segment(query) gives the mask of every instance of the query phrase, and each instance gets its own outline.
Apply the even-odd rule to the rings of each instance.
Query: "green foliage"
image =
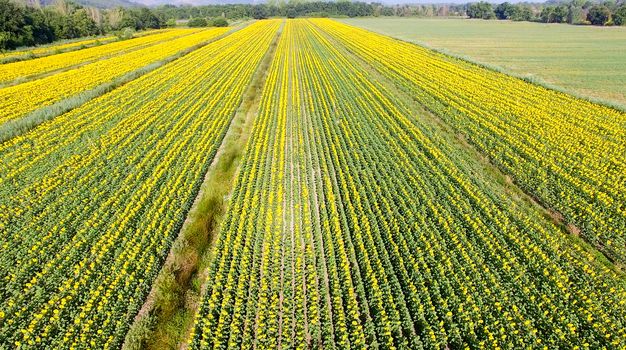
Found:
[[[542,22],[547,23],[591,24],[598,25],[623,25],[626,21],[626,4],[609,0],[605,1],[600,4],[593,4],[589,1],[581,0],[572,0],[567,3],[563,2],[556,5],[541,6],[541,5],[529,3],[513,4],[506,2],[498,4],[494,10],[495,18],[502,20],[527,21],[533,21],[535,17],[533,10],[537,11],[540,9],[541,11],[538,19]],[[471,18],[480,18],[487,19],[492,18],[489,13],[488,6],[483,3],[474,3],[467,6],[466,13]]]
[[[207,27],[208,25],[208,21],[204,18],[192,18],[187,22],[187,26],[192,27]]]
[[[45,44],[58,40],[71,39],[102,34],[106,32],[117,31],[127,27],[136,30],[152,28],[160,28],[164,25],[164,21],[148,8],[132,9],[119,8],[108,10],[103,17],[99,10],[85,8],[79,5],[60,0],[53,6],[47,6],[40,9],[15,3],[10,0],[0,0],[0,50],[12,49],[22,46],[29,46]]]
[[[310,17],[321,18],[327,18],[329,17],[329,13],[327,12],[321,11],[323,12],[315,12],[310,14]]]
[[[223,16],[228,19],[243,19],[247,18],[262,19],[272,17],[351,17],[374,16],[377,12],[386,15],[394,15],[394,8],[390,6],[377,5],[358,2],[336,1],[338,2],[306,1],[271,1],[264,4],[237,4],[194,6],[181,6],[165,5],[157,7],[153,11],[163,19],[184,19],[200,17],[207,17],[214,18]],[[457,5],[460,9],[462,5]]]
[[[511,4],[507,2],[497,5],[494,11],[496,18],[500,20],[528,21],[531,21],[533,18],[533,14],[531,9],[528,5],[522,4]]]
[[[165,26],[168,27],[176,27],[177,25],[177,24],[176,20],[172,18],[172,19],[167,20]]]
[[[255,6],[252,11],[252,18],[259,20],[260,19],[264,19],[268,17],[268,13],[267,8],[265,5],[257,5],[259,6]]]
[[[151,29],[157,29],[164,26],[164,21],[148,8],[132,9],[119,9],[115,10],[122,14],[121,20],[117,23],[110,25],[114,29],[130,27],[136,30]]]
[[[515,14],[517,9],[516,6],[507,2],[506,2],[499,4],[494,10],[496,18],[500,20],[511,19],[514,15]]]
[[[147,315],[147,316],[139,318],[137,322],[133,326],[126,335],[123,350],[140,350],[144,348],[151,334],[156,318],[154,315]]]
[[[567,22],[568,10],[565,5],[560,5],[555,7],[553,6],[548,6],[543,9],[540,15],[541,21],[545,23],[563,23]]]
[[[584,12],[582,6],[577,6],[574,1],[568,6],[567,23],[572,24],[578,24],[583,23],[585,19]]]
[[[589,10],[587,15],[587,19],[591,24],[596,25],[605,25],[609,21],[611,13],[607,6],[603,5],[593,5]]]
[[[74,24],[76,36],[77,37],[89,36],[98,34],[99,30],[96,24],[86,11],[85,9],[81,9],[72,14],[72,20]]]
[[[474,3],[470,4],[467,10],[467,14],[470,18],[481,19],[491,19],[495,18],[495,14],[491,3],[481,1],[481,2]]]
[[[626,25],[626,4],[623,5],[617,9],[613,15],[613,20],[614,24],[619,26],[624,25]]]
[[[76,4],[59,1],[53,6],[37,8],[18,4],[9,0],[0,0],[0,50],[12,49],[22,46],[29,46],[45,44],[57,40],[71,39],[102,34],[104,29],[115,30],[126,27],[132,27],[138,29],[160,27],[160,20],[147,8],[136,10],[123,10],[125,18],[114,26],[103,23],[97,23],[95,19],[101,18],[97,10],[84,8]],[[136,12],[138,16],[131,16]]]
[[[228,22],[225,18],[221,17],[219,17],[212,20],[212,25],[215,27],[226,27],[230,24]]]
[[[534,15],[530,7],[526,5],[521,4],[517,4],[519,5],[516,5],[516,9],[512,15],[511,20],[516,21],[532,21],[534,17]]]
[[[125,27],[127,28],[123,28],[118,31],[115,32],[116,36],[121,39],[124,40],[128,39],[133,38],[135,33],[135,29],[131,27]]]
[[[37,11],[31,8],[19,5],[9,0],[0,0],[0,50],[13,49],[20,46],[30,46],[50,42],[55,39],[54,28],[49,24],[45,14],[40,11]]]

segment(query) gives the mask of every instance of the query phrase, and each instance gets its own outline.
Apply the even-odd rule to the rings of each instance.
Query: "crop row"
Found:
[[[414,98],[454,128],[507,173],[523,188],[549,207],[562,214],[574,233],[579,231],[582,236],[614,260],[626,264],[626,155],[626,113],[536,85],[416,46],[333,21],[320,19],[312,21],[362,59],[370,63],[383,75],[410,92]]]
[[[0,232],[0,347],[79,348],[119,348],[130,323],[144,301],[193,200],[258,64],[268,49],[279,25],[275,20],[257,23],[214,42],[72,111],[62,115],[0,145]]]
[[[617,348],[624,345],[626,291],[617,274],[595,260],[594,256],[574,243],[537,210],[524,207],[471,172],[477,163],[468,150],[441,138],[442,133],[370,75],[367,67],[308,20],[287,20],[263,92],[260,110],[245,152],[230,203],[212,254],[204,295],[189,342],[191,349],[310,348],[463,348],[511,348],[534,347],[563,348]]]
[[[0,62],[11,62],[17,60],[22,60],[31,59],[78,50],[84,49],[109,43],[119,39],[117,36],[113,35],[99,37],[86,39],[85,38],[58,43],[52,43],[48,45],[44,45],[30,48],[22,48],[15,51],[8,51],[0,54]],[[169,30],[153,29],[134,33],[133,37],[136,38],[168,31]]]
[[[59,44],[53,44],[29,49],[25,49],[0,53],[0,62],[5,62],[9,60],[21,58],[33,58],[51,55],[52,54],[56,54],[64,52],[77,50],[108,43],[119,39],[115,36],[111,35],[102,37],[89,39],[81,39]]]
[[[211,40],[227,32],[229,28],[214,28],[154,44],[109,58],[96,61],[77,68],[55,74],[42,78],[9,87],[0,88],[0,124],[22,117],[33,111],[75,95],[116,79],[136,70],[174,55],[180,52]]]
[[[68,52],[36,59],[16,62],[0,65],[0,83],[8,83],[20,78],[25,78],[50,72],[61,69],[68,68],[73,66],[142,48],[163,41],[191,34],[200,31],[197,29],[176,29],[132,39],[110,43],[81,50]]]

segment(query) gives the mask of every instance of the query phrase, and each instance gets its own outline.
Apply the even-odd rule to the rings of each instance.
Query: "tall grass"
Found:
[[[123,350],[176,348],[185,341],[202,294],[202,285],[205,278],[203,274],[212,256],[211,248],[227,208],[229,196],[232,190],[239,163],[252,126],[269,66],[272,60],[281,30],[279,30],[267,53],[260,63],[229,128],[228,133],[209,170],[196,200],[178,238],[173,245],[166,262],[153,285],[153,288],[144,307],[137,316],[127,335],[123,346]]]

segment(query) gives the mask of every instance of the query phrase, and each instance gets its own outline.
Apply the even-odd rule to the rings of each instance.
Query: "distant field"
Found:
[[[469,20],[461,19],[367,18],[365,19],[345,19],[343,22],[409,41],[423,43],[435,48],[444,49],[455,54],[467,56],[481,62],[499,66],[517,74],[534,76],[544,81],[585,95],[618,102],[622,105],[626,103],[626,31],[626,27],[606,27],[578,26],[521,22]]]

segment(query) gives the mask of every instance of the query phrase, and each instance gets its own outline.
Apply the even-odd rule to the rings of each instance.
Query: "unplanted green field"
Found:
[[[345,19],[344,22],[401,39],[422,44],[454,54],[464,56],[486,64],[499,66],[510,72],[520,75],[534,77],[538,80],[588,96],[616,102],[622,105],[626,104],[626,27],[601,27],[521,22],[455,19],[387,18],[366,18],[362,19]]]

